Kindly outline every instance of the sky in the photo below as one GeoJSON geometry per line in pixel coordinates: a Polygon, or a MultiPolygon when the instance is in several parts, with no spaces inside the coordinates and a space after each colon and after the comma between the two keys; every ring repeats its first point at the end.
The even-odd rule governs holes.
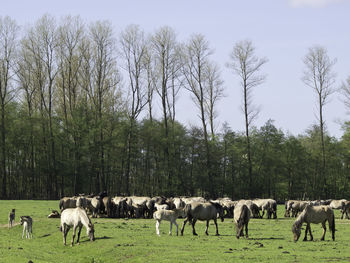
{"type": "MultiPolygon", "coordinates": [[[[99,20],[108,20],[112,22],[116,36],[130,24],[137,24],[147,33],[152,33],[163,26],[170,26],[175,30],[179,41],[186,41],[194,33],[199,33],[205,36],[214,52],[212,58],[220,66],[225,89],[225,97],[220,100],[218,105],[217,130],[226,121],[234,131],[244,131],[244,116],[241,110],[242,94],[238,78],[225,66],[236,42],[243,40],[251,40],[256,48],[256,56],[268,58],[268,63],[261,69],[267,76],[265,83],[255,88],[253,92],[253,105],[260,107],[260,114],[253,124],[258,127],[262,126],[270,119],[274,120],[274,125],[286,133],[294,135],[304,134],[307,129],[317,122],[317,99],[314,91],[302,82],[304,66],[302,60],[311,46],[318,45],[325,47],[331,59],[337,59],[334,69],[336,76],[335,89],[339,89],[343,81],[350,76],[350,0],[200,0],[93,0],[61,0],[57,1],[37,0],[30,1],[24,0],[1,0],[0,16],[9,16],[22,26],[30,25],[45,14],[50,14],[59,20],[66,15],[78,15],[87,23],[99,20]]],[[[342,123],[350,119],[339,92],[334,92],[324,110],[326,126],[330,135],[339,138],[343,135],[342,123]]],[[[188,126],[192,123],[200,125],[196,109],[190,101],[188,93],[182,92],[177,105],[177,120],[188,126]]]]}

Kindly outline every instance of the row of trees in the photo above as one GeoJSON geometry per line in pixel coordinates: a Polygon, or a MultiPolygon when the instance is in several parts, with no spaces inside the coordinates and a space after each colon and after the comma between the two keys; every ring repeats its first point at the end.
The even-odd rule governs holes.
{"type": "MultiPolygon", "coordinates": [[[[262,128],[253,127],[253,121],[259,112],[252,101],[253,90],[265,80],[265,75],[260,72],[268,59],[256,57],[254,45],[249,41],[237,42],[227,65],[239,77],[243,96],[243,113],[245,117],[245,132],[234,132],[226,124],[217,132],[215,128],[216,106],[224,92],[219,66],[211,59],[212,51],[203,35],[195,34],[186,43],[179,43],[173,30],[164,26],[148,37],[138,26],[130,25],[115,39],[111,23],[100,20],[87,26],[77,17],[66,17],[58,24],[55,18],[45,15],[22,33],[14,20],[8,17],[0,18],[0,111],[1,157],[0,186],[2,198],[45,198],[54,199],[62,196],[106,190],[111,194],[164,195],[200,195],[208,197],[229,196],[235,199],[253,197],[273,197],[277,199],[311,197],[309,198],[346,197],[349,172],[348,144],[350,128],[345,124],[344,137],[340,141],[327,134],[323,117],[324,105],[331,94],[334,77],[332,70],[335,61],[330,60],[325,49],[321,47],[311,48],[305,58],[305,83],[316,91],[319,97],[319,125],[315,125],[303,135],[297,137],[281,132],[270,119],[262,128]],[[190,92],[202,126],[186,127],[176,120],[176,105],[181,89],[190,92]]],[[[350,97],[350,82],[343,84],[344,99],[350,97]]]]}

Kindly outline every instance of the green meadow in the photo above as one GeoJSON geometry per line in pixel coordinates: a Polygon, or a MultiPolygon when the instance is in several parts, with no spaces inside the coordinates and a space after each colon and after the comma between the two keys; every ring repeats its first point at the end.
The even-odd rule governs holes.
{"type": "MultiPolygon", "coordinates": [[[[326,241],[321,242],[320,237],[322,233],[321,225],[311,225],[314,237],[314,242],[306,242],[300,241],[296,243],[292,241],[291,225],[295,219],[283,218],[284,206],[278,206],[278,220],[252,219],[249,224],[249,239],[243,239],[237,240],[234,235],[235,228],[232,219],[225,219],[225,223],[219,222],[219,230],[220,236],[215,236],[215,225],[211,223],[209,229],[209,236],[204,235],[205,223],[199,221],[196,225],[196,229],[199,236],[192,236],[191,226],[186,225],[184,236],[176,236],[176,227],[173,227],[173,236],[168,236],[169,222],[161,222],[161,237],[157,236],[155,232],[155,221],[151,219],[113,219],[103,218],[91,219],[95,226],[95,242],[90,242],[86,235],[86,228],[82,229],[80,245],[64,246],[61,232],[59,230],[60,219],[48,219],[47,216],[51,209],[58,209],[58,201],[7,201],[1,200],[0,205],[0,263],[26,262],[30,260],[35,263],[44,262],[70,262],[74,263],[111,262],[350,262],[350,221],[336,219],[336,242],[331,241],[330,233],[327,228],[326,241]],[[34,219],[33,232],[34,238],[30,240],[22,239],[22,227],[18,224],[20,215],[30,215],[34,219]],[[16,208],[16,225],[10,230],[7,225],[8,213],[12,208],[16,208]]],[[[67,244],[71,241],[72,229],[67,236],[67,244]]],[[[178,219],[179,229],[184,219],[178,219]]],[[[336,210],[336,217],[340,218],[340,214],[336,210]]]]}

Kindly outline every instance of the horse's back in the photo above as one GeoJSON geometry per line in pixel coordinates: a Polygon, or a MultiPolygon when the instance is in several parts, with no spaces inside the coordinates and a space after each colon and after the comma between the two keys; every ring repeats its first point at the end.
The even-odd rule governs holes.
{"type": "Polygon", "coordinates": [[[214,205],[210,203],[194,202],[193,201],[190,205],[191,207],[191,211],[190,209],[191,216],[199,220],[205,220],[212,219],[216,218],[217,211],[214,205]]]}

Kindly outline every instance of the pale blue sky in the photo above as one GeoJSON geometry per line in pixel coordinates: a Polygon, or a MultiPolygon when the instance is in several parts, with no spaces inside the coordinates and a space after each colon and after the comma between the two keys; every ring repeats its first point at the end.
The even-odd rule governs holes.
{"type": "MultiPolygon", "coordinates": [[[[72,0],[49,1],[45,0],[21,1],[15,0],[1,1],[0,16],[8,15],[17,21],[19,25],[32,24],[46,12],[59,19],[65,15],[80,15],[84,21],[110,20],[114,26],[116,35],[129,24],[137,24],[149,34],[162,26],[167,25],[175,29],[179,40],[187,40],[192,33],[200,33],[206,36],[215,52],[213,58],[221,67],[227,96],[221,100],[218,109],[218,127],[226,120],[236,132],[244,129],[243,115],[240,109],[242,95],[238,84],[238,80],[225,66],[234,44],[238,41],[246,39],[252,40],[257,49],[257,55],[267,57],[269,61],[262,70],[267,74],[267,81],[254,91],[254,104],[261,106],[261,112],[254,125],[259,127],[271,118],[277,127],[295,135],[303,133],[312,124],[316,122],[316,98],[314,92],[303,84],[301,80],[303,68],[302,58],[306,53],[308,48],[316,44],[326,47],[331,58],[338,58],[334,70],[337,74],[336,89],[350,74],[350,0],[243,0],[239,1],[219,0],[215,1],[203,0],[117,0],[113,1],[103,0],[96,1],[72,0]]],[[[349,118],[338,93],[334,93],[325,110],[325,118],[330,135],[338,137],[342,134],[340,123],[349,118]]],[[[189,114],[192,104],[188,102],[188,95],[184,92],[178,100],[177,118],[186,125],[192,122],[198,122],[196,114],[189,114]]]]}

